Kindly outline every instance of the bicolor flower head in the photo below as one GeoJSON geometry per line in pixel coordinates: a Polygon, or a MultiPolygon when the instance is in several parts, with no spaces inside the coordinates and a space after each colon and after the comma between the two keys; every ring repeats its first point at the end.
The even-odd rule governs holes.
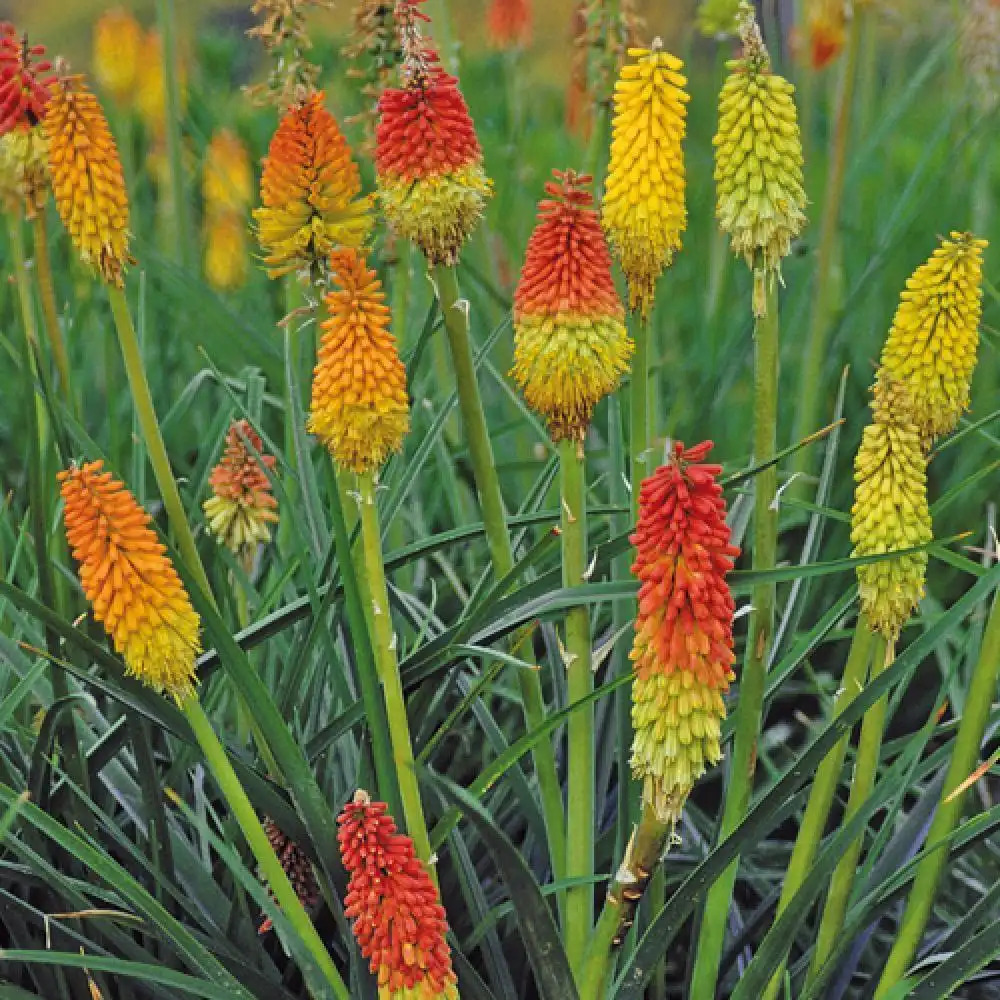
{"type": "Polygon", "coordinates": [[[492,186],[483,169],[482,153],[468,108],[455,79],[441,68],[435,51],[423,47],[412,26],[418,13],[409,3],[398,6],[410,20],[401,27],[403,41],[402,88],[385,88],[379,99],[379,121],[376,131],[375,167],[380,202],[389,224],[397,234],[417,244],[432,265],[455,262],[462,246],[480,220],[492,186]]]}
{"type": "Polygon", "coordinates": [[[340,287],[328,293],[325,301],[329,316],[322,324],[323,332],[314,373],[308,429],[319,437],[339,465],[359,473],[377,470],[392,453],[398,451],[409,428],[409,404],[405,369],[399,357],[396,342],[389,330],[390,314],[381,282],[356,250],[343,249],[330,255],[331,278],[340,287]]]}
{"type": "Polygon", "coordinates": [[[323,262],[336,247],[363,247],[371,231],[370,199],[361,196],[360,174],[347,143],[334,117],[323,105],[324,95],[318,92],[285,112],[275,132],[264,160],[261,182],[261,207],[253,212],[269,276],[273,278],[323,262]]]}
{"type": "Polygon", "coordinates": [[[74,465],[59,474],[67,537],[74,558],[79,564],[80,582],[97,621],[101,622],[124,661],[127,672],[149,686],[181,701],[194,694],[196,658],[201,651],[199,636],[200,621],[162,543],[152,529],[150,517],[121,482],[103,470],[103,462],[97,461],[80,466],[74,465]]]}
{"type": "Polygon", "coordinates": [[[48,146],[49,164],[53,194],[58,211],[81,258],[96,270],[109,285],[124,286],[124,271],[128,258],[128,198],[117,148],[100,105],[80,76],[66,76],[54,84],[43,123],[48,146]]]}
{"type": "Polygon", "coordinates": [[[18,128],[32,128],[40,122],[45,112],[54,80],[49,72],[53,67],[44,57],[46,49],[41,45],[29,45],[27,38],[19,36],[13,25],[6,22],[0,22],[0,136],[18,128]]]}
{"type": "MultiPolygon", "coordinates": [[[[855,499],[852,509],[852,558],[879,555],[928,544],[933,538],[926,488],[927,459],[919,428],[909,416],[912,407],[906,386],[883,373],[876,384],[873,405],[874,421],[865,429],[855,461],[855,499]]],[[[925,549],[857,567],[862,610],[869,616],[870,627],[894,641],[923,595],[928,554],[925,549]]]]}
{"type": "Polygon", "coordinates": [[[881,367],[889,377],[905,386],[909,417],[917,426],[926,444],[953,430],[969,404],[971,379],[976,362],[982,293],[982,252],[988,242],[967,233],[952,232],[907,281],[881,356],[881,367]]]}
{"type": "Polygon", "coordinates": [[[99,87],[121,105],[130,105],[135,98],[135,89],[143,56],[144,36],[142,27],[130,11],[121,7],[105,11],[99,18],[94,26],[93,47],[93,72],[99,87]]]}
{"type": "Polygon", "coordinates": [[[643,783],[643,799],[663,822],[676,823],[694,782],[721,757],[721,723],[725,716],[724,694],[733,678],[733,600],[725,578],[740,550],[731,545],[719,477],[721,466],[703,463],[713,443],[707,441],[688,449],[676,442],[669,461],[641,483],[638,526],[631,539],[637,550],[632,570],[640,584],[634,644],[630,655],[635,665],[632,718],[635,733],[631,762],[634,776],[643,783]]]}
{"type": "Polygon", "coordinates": [[[532,13],[530,0],[491,0],[487,16],[487,33],[490,44],[496,49],[508,49],[525,46],[530,42],[532,27],[532,13]]]}
{"type": "Polygon", "coordinates": [[[681,73],[683,62],[660,48],[657,41],[652,50],[634,48],[627,51],[633,61],[625,64],[615,88],[613,129],[610,160],[602,209],[602,221],[607,238],[628,282],[630,307],[646,315],[653,304],[656,280],[681,246],[681,235],[688,224],[685,203],[685,172],[682,144],[686,128],[686,79],[681,73]]]}
{"type": "Polygon", "coordinates": [[[743,45],[743,57],[727,64],[730,70],[720,95],[718,131],[712,142],[716,148],[714,176],[717,190],[716,215],[721,229],[729,235],[733,251],[744,258],[755,274],[753,303],[754,315],[762,316],[766,307],[766,285],[778,276],[782,258],[789,253],[791,240],[798,236],[806,221],[802,168],[802,151],[792,84],[771,71],[770,60],[750,5],[744,1],[740,8],[740,28],[743,45]]]}
{"type": "Polygon", "coordinates": [[[806,27],[809,61],[814,70],[823,69],[838,56],[845,43],[847,15],[846,0],[810,0],[806,10],[806,27]]]}
{"type": "Polygon", "coordinates": [[[590,192],[584,189],[592,177],[571,171],[554,171],[555,180],[545,184],[546,198],[539,203],[538,223],[530,239],[514,299],[513,317],[515,336],[514,364],[511,373],[530,406],[545,417],[553,440],[584,439],[594,408],[601,398],[617,388],[628,364],[634,346],[626,331],[623,307],[612,279],[610,256],[590,192]]]}
{"type": "Polygon", "coordinates": [[[338,817],[338,836],[343,864],[349,875],[348,891],[344,901],[344,914],[353,921],[353,930],[360,948],[378,982],[379,1000],[458,1000],[450,953],[445,937],[447,930],[446,915],[430,876],[416,856],[411,839],[397,831],[384,803],[372,801],[366,792],[359,790],[338,817]]]}
{"type": "Polygon", "coordinates": [[[264,454],[262,440],[246,419],[232,422],[227,434],[223,455],[211,474],[209,482],[213,495],[203,503],[203,507],[211,534],[244,562],[248,570],[259,545],[269,543],[271,536],[271,525],[278,522],[277,502],[273,495],[267,473],[276,464],[274,456],[264,454]]]}
{"type": "MultiPolygon", "coordinates": [[[[269,842],[302,906],[308,910],[318,903],[320,896],[319,886],[310,859],[300,846],[283,832],[271,818],[264,818],[263,829],[269,842]]],[[[269,917],[262,921],[258,929],[258,934],[264,934],[271,930],[273,924],[269,917]]]]}
{"type": "Polygon", "coordinates": [[[244,213],[251,202],[253,190],[253,173],[247,148],[240,138],[229,129],[221,128],[214,133],[207,147],[202,176],[202,191],[206,214],[210,215],[222,212],[244,213]]]}

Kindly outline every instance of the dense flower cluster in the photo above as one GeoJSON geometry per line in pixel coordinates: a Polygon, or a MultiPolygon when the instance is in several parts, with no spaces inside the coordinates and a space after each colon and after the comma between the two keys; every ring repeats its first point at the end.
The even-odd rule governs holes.
{"type": "Polygon", "coordinates": [[[59,473],[67,537],[73,556],[80,565],[80,581],[97,620],[103,624],[130,673],[154,689],[167,692],[180,701],[194,693],[196,656],[200,653],[199,619],[162,543],[152,529],[150,517],[121,482],[113,478],[100,461],[76,466],[59,473]]]}
{"type": "Polygon", "coordinates": [[[609,252],[587,186],[590,176],[554,171],[555,180],[545,184],[548,197],[539,204],[539,221],[530,239],[514,300],[515,355],[511,373],[531,406],[546,418],[553,441],[569,438],[582,441],[598,401],[616,389],[627,367],[634,346],[626,331],[623,308],[611,275],[609,252]]]}
{"type": "MultiPolygon", "coordinates": [[[[320,897],[320,891],[310,859],[298,844],[286,835],[271,818],[265,818],[263,828],[269,842],[302,906],[307,909],[316,905],[320,897]]],[[[264,934],[272,929],[272,921],[267,917],[258,928],[258,933],[264,934]]]]}
{"type": "Polygon", "coordinates": [[[635,732],[631,762],[634,776],[643,783],[643,798],[662,822],[676,822],[695,780],[721,757],[721,721],[726,717],[723,696],[733,678],[733,600],[725,578],[739,552],[731,543],[718,477],[722,467],[703,463],[713,444],[707,441],[688,449],[676,442],[670,460],[642,483],[639,499],[639,522],[631,539],[637,550],[632,570],[641,585],[632,656],[635,666],[632,717],[635,732]]]}
{"type": "Polygon", "coordinates": [[[624,65],[615,88],[613,133],[601,220],[612,249],[619,260],[627,280],[631,307],[646,314],[652,306],[656,280],[681,245],[681,235],[686,227],[685,176],[682,143],[686,128],[686,79],[681,73],[682,61],[655,46],[653,50],[632,48],[627,53],[635,61],[624,65]]]}
{"type": "Polygon", "coordinates": [[[344,914],[353,921],[354,935],[378,982],[379,1000],[457,1000],[456,980],[446,939],[447,918],[430,877],[415,855],[411,838],[398,833],[384,803],[372,802],[367,793],[359,790],[338,818],[342,861],[350,876],[344,914]]]}

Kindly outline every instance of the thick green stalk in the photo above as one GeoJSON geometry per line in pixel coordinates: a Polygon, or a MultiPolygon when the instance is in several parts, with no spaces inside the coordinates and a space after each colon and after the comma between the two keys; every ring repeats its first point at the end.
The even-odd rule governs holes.
{"type": "Polygon", "coordinates": [[[195,544],[172,471],[154,408],[137,337],[123,289],[108,285],[108,293],[135,409],[146,446],[149,459],[179,551],[191,575],[209,601],[215,604],[209,582],[195,544]]]}
{"type": "MultiPolygon", "coordinates": [[[[781,892],[774,919],[781,916],[808,875],[819,848],[839,781],[850,740],[848,732],[837,743],[820,764],[813,781],[803,818],[785,873],[781,892]]],[[[862,614],[856,625],[840,686],[834,701],[832,713],[834,718],[847,708],[863,688],[871,656],[874,637],[868,625],[867,616],[862,614]]],[[[776,1000],[783,981],[784,962],[781,964],[769,984],[761,1000],[776,1000]]]]}
{"type": "Polygon", "coordinates": [[[281,865],[211,723],[197,698],[193,696],[182,703],[181,707],[203,752],[217,784],[238,823],[258,863],[261,872],[282,912],[313,959],[326,984],[340,1000],[350,1000],[350,995],[311,919],[305,911],[281,865]]]}
{"type": "Polygon", "coordinates": [[[927,837],[928,852],[919,864],[902,920],[875,995],[875,1000],[882,1000],[905,974],[917,950],[929,917],[936,892],[948,859],[949,849],[947,842],[961,819],[966,789],[959,790],[976,768],[983,736],[990,714],[1000,673],[1000,602],[995,602],[984,635],[978,661],[974,671],[956,737],[939,804],[927,837]]]}
{"type": "Polygon", "coordinates": [[[631,505],[633,521],[637,520],[640,485],[648,474],[650,439],[648,394],[649,372],[649,342],[651,327],[648,316],[634,315],[633,332],[635,349],[631,362],[630,398],[630,463],[631,505]]]}
{"type": "MultiPolygon", "coordinates": [[[[568,721],[568,764],[566,876],[591,879],[594,872],[594,793],[595,759],[593,705],[589,703],[573,712],[568,721]]],[[[587,569],[587,544],[585,464],[582,443],[569,439],[560,441],[562,558],[562,582],[565,587],[581,586],[585,581],[587,569]]],[[[589,612],[586,605],[570,609],[566,616],[566,639],[567,699],[571,705],[593,692],[593,675],[589,612]]],[[[578,985],[582,985],[582,965],[593,926],[593,885],[587,883],[568,889],[566,897],[565,942],[570,965],[577,973],[578,985]]]]}
{"type": "Polygon", "coordinates": [[[427,867],[436,883],[436,873],[430,863],[432,852],[420,796],[404,695],[399,672],[384,565],[373,474],[369,472],[358,476],[358,482],[364,575],[368,586],[370,631],[376,668],[382,688],[390,737],[407,832],[412,839],[417,854],[427,867]]]}
{"type": "MultiPolygon", "coordinates": [[[[823,910],[812,959],[806,980],[807,987],[813,982],[834,949],[842,930],[863,844],[863,837],[859,836],[851,843],[839,862],[831,878],[828,895],[823,910]]],[[[875,784],[888,708],[888,693],[864,714],[854,771],[843,823],[849,822],[870,796],[875,784]]],[[[881,636],[875,644],[870,680],[874,680],[893,662],[893,646],[887,647],[881,636]]]]}
{"type": "MultiPolygon", "coordinates": [[[[795,439],[804,438],[816,429],[817,414],[824,398],[822,391],[823,369],[827,359],[829,335],[836,306],[835,302],[838,237],[848,143],[851,131],[851,123],[858,58],[860,23],[865,16],[864,5],[857,5],[849,26],[844,48],[837,97],[836,117],[830,140],[829,165],[824,194],[817,255],[816,278],[810,322],[803,358],[795,431],[795,439]]],[[[811,449],[801,449],[793,459],[793,472],[805,472],[812,454],[811,449]]]]}
{"type": "MultiPolygon", "coordinates": [[[[724,839],[739,825],[747,811],[752,791],[768,662],[774,624],[775,584],[766,582],[755,585],[752,592],[752,611],[734,721],[735,736],[723,817],[718,838],[724,839]]],[[[776,450],[779,338],[779,314],[776,276],[765,274],[766,298],[764,313],[755,324],[754,463],[759,464],[772,460],[776,450]]],[[[727,868],[708,892],[700,932],[691,993],[693,997],[714,997],[728,917],[738,866],[738,859],[727,868]]],[[[755,480],[753,570],[770,570],[775,566],[778,514],[775,503],[777,470],[773,464],[759,472],[755,480]]]]}
{"type": "MultiPolygon", "coordinates": [[[[498,578],[506,577],[513,569],[514,561],[496,466],[481,399],[471,347],[468,302],[461,299],[456,272],[454,266],[438,265],[433,268],[432,275],[448,338],[462,419],[494,572],[498,578]]],[[[565,847],[566,839],[561,790],[551,740],[538,741],[533,749],[533,760],[538,781],[553,871],[558,879],[565,871],[565,847]]],[[[538,729],[544,722],[546,714],[540,678],[534,666],[518,670],[518,681],[526,724],[529,730],[538,729]]],[[[528,636],[519,645],[516,652],[522,660],[533,664],[534,657],[531,640],[528,636]]]]}
{"type": "Polygon", "coordinates": [[[50,347],[60,380],[60,391],[70,409],[74,407],[71,387],[70,368],[67,353],[58,318],[45,216],[43,212],[39,212],[33,222],[35,270],[37,277],[44,321],[50,347]]]}

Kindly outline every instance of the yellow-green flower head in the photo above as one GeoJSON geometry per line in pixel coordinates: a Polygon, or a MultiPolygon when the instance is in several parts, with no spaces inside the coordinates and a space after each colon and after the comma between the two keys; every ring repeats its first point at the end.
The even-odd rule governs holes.
{"type": "Polygon", "coordinates": [[[0,137],[0,201],[8,211],[23,211],[28,219],[34,218],[43,210],[49,187],[48,148],[43,130],[39,126],[29,127],[18,127],[0,137]]]}
{"type": "Polygon", "coordinates": [[[802,151],[792,84],[771,71],[769,57],[749,4],[743,3],[740,9],[740,30],[743,43],[743,57],[728,64],[730,72],[720,95],[718,132],[712,141],[716,149],[714,174],[717,191],[716,215],[721,229],[729,234],[733,251],[742,256],[755,273],[754,314],[763,315],[765,283],[778,275],[781,259],[789,253],[791,240],[799,234],[806,222],[802,166],[802,151]]]}
{"type": "MultiPolygon", "coordinates": [[[[910,406],[905,386],[882,375],[875,387],[874,420],[865,430],[855,461],[855,500],[852,510],[852,557],[873,556],[928,544],[933,536],[926,491],[927,460],[918,426],[907,417],[910,406]]],[[[857,567],[862,610],[868,615],[871,628],[894,640],[923,595],[928,556],[925,549],[857,567]]]]}
{"type": "Polygon", "coordinates": [[[624,65],[615,88],[615,112],[609,167],[602,209],[602,223],[612,249],[619,260],[628,283],[630,307],[647,314],[654,300],[655,282],[681,245],[681,235],[686,227],[685,176],[682,143],[686,128],[686,79],[680,72],[683,62],[669,53],[663,52],[657,39],[652,50],[633,48],[627,52],[635,62],[624,65]]]}
{"type": "Polygon", "coordinates": [[[881,368],[893,379],[905,384],[910,407],[909,418],[917,425],[926,445],[936,438],[953,430],[969,404],[971,378],[976,362],[982,291],[982,252],[988,242],[967,233],[952,232],[950,239],[944,240],[925,264],[921,265],[907,281],[881,356],[881,368]]]}
{"type": "Polygon", "coordinates": [[[702,0],[697,12],[697,25],[702,34],[709,36],[717,36],[734,35],[737,30],[739,0],[702,0]]]}

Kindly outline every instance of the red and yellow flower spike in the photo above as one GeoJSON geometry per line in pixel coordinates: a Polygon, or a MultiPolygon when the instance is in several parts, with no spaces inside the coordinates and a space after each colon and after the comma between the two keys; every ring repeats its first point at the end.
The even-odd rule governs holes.
{"type": "Polygon", "coordinates": [[[370,199],[361,196],[360,174],[347,143],[334,117],[323,105],[324,92],[318,92],[285,112],[272,138],[267,156],[264,160],[261,187],[262,206],[253,212],[269,276],[273,278],[323,262],[336,247],[362,247],[367,240],[372,226],[370,199]]]}
{"type": "Polygon", "coordinates": [[[142,27],[130,11],[121,6],[104,12],[97,21],[94,27],[92,60],[94,75],[99,87],[109,95],[118,104],[128,107],[136,98],[135,88],[143,58],[144,35],[142,27]]]}
{"type": "Polygon", "coordinates": [[[809,59],[811,67],[815,70],[823,69],[833,61],[844,47],[846,36],[847,10],[847,0],[810,0],[805,15],[809,59]]]}
{"type": "Polygon", "coordinates": [[[584,189],[592,177],[571,171],[554,171],[555,180],[545,184],[547,196],[539,205],[539,222],[530,239],[514,300],[515,353],[511,373],[530,406],[546,418],[553,441],[571,438],[582,442],[597,402],[617,388],[634,348],[624,323],[624,310],[612,278],[610,256],[590,192],[584,189]]]}
{"type": "Polygon", "coordinates": [[[329,315],[321,327],[323,331],[312,387],[312,397],[308,428],[323,441],[337,464],[360,474],[378,469],[392,452],[398,451],[409,428],[409,405],[405,369],[398,353],[395,339],[389,331],[390,315],[381,282],[355,249],[343,249],[330,254],[331,277],[341,287],[328,293],[325,300],[329,315]]]}
{"type": "Polygon", "coordinates": [[[338,836],[343,864],[349,875],[348,891],[344,901],[345,915],[353,921],[353,930],[361,951],[377,979],[379,1000],[457,1000],[458,994],[450,953],[445,937],[448,928],[445,913],[429,875],[415,855],[412,839],[399,833],[383,802],[373,802],[367,792],[359,790],[338,817],[338,836]]]}
{"type": "Polygon", "coordinates": [[[499,49],[511,49],[525,46],[531,41],[532,25],[532,13],[530,0],[491,0],[487,16],[487,36],[492,47],[499,49]]]}
{"type": "Polygon", "coordinates": [[[688,449],[676,442],[669,460],[641,484],[638,525],[631,539],[637,550],[632,570],[640,584],[632,659],[635,665],[632,718],[635,733],[631,761],[634,777],[643,782],[643,802],[654,810],[660,822],[676,824],[694,782],[721,757],[721,723],[725,716],[723,696],[734,677],[733,621],[734,603],[726,578],[740,549],[731,545],[721,487],[717,480],[722,466],[703,463],[713,444],[707,441],[688,449]]]}
{"type": "Polygon", "coordinates": [[[201,651],[199,636],[200,621],[162,543],[150,526],[151,518],[120,481],[103,471],[103,462],[97,461],[59,472],[67,537],[74,559],[78,562],[82,589],[92,605],[95,619],[102,623],[124,661],[127,672],[154,689],[172,695],[179,703],[194,694],[196,658],[201,651]]]}
{"type": "Polygon", "coordinates": [[[54,197],[58,211],[81,258],[95,269],[108,284],[123,288],[125,267],[128,260],[128,198],[117,148],[100,105],[80,76],[66,76],[54,85],[43,123],[48,144],[49,166],[54,197]]]}
{"type": "Polygon", "coordinates": [[[44,58],[45,50],[43,45],[29,45],[26,37],[19,37],[13,25],[7,22],[0,22],[0,136],[18,128],[31,128],[38,124],[43,116],[49,99],[54,79],[49,73],[53,65],[44,58]]]}
{"type": "Polygon", "coordinates": [[[653,304],[656,280],[681,246],[681,235],[687,224],[685,201],[685,172],[682,144],[686,128],[686,79],[681,73],[683,62],[662,49],[657,38],[652,49],[630,48],[627,55],[634,61],[624,65],[615,87],[613,131],[609,166],[602,208],[602,223],[612,249],[619,261],[628,283],[630,307],[646,315],[653,304]]]}
{"type": "Polygon", "coordinates": [[[277,502],[272,493],[267,471],[273,468],[276,460],[274,456],[264,454],[262,440],[246,419],[232,422],[227,434],[223,455],[208,479],[213,495],[202,504],[210,531],[217,540],[242,560],[244,567],[249,569],[258,546],[270,541],[272,524],[278,521],[277,502]]]}
{"type": "MultiPolygon", "coordinates": [[[[855,461],[855,500],[852,509],[852,558],[880,555],[931,543],[933,535],[926,490],[927,459],[919,426],[911,418],[912,407],[907,386],[882,371],[874,389],[873,422],[865,429],[855,461]]],[[[923,596],[928,555],[926,549],[857,567],[861,608],[869,617],[870,627],[893,642],[923,596]]]]}
{"type": "Polygon", "coordinates": [[[463,244],[480,219],[493,186],[483,171],[482,153],[468,107],[458,87],[458,80],[441,69],[436,52],[424,47],[416,26],[417,19],[427,19],[409,2],[396,5],[404,54],[402,69],[403,87],[384,89],[379,100],[379,121],[376,131],[375,165],[379,197],[385,216],[394,231],[418,245],[431,265],[455,263],[463,244]]]}
{"type": "Polygon", "coordinates": [[[988,243],[970,233],[952,232],[907,281],[881,356],[881,369],[893,380],[903,384],[909,410],[907,417],[917,425],[926,445],[953,430],[969,405],[971,378],[976,364],[983,281],[982,254],[988,243]]]}

